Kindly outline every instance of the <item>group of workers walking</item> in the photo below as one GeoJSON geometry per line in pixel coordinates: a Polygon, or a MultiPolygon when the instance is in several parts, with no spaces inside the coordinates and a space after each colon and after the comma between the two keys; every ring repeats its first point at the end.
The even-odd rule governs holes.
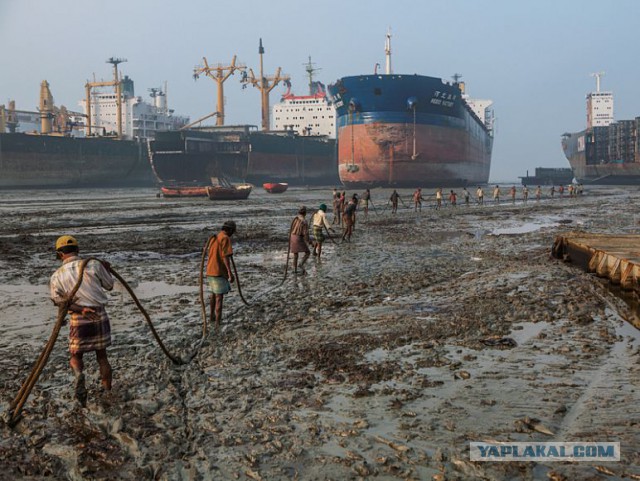
{"type": "MultiPolygon", "coordinates": [[[[443,207],[445,200],[445,195],[442,188],[438,188],[434,194],[424,197],[421,188],[416,188],[411,197],[415,213],[422,210],[422,202],[430,199],[428,198],[435,198],[435,209],[437,210],[443,207]]],[[[548,197],[553,199],[556,193],[560,197],[564,197],[566,190],[566,195],[572,198],[583,194],[584,189],[582,184],[569,184],[566,189],[563,185],[556,186],[552,185],[548,191],[548,197]]],[[[472,199],[479,205],[484,205],[485,201],[485,189],[481,186],[477,186],[475,199],[465,186],[460,194],[465,206],[470,206],[472,199]]],[[[391,211],[393,214],[397,213],[399,201],[408,208],[396,190],[394,189],[387,203],[391,205],[391,211]]],[[[452,189],[446,195],[449,205],[456,208],[458,204],[458,193],[452,189]]],[[[499,204],[502,198],[502,190],[498,184],[492,190],[493,202],[499,204]]],[[[514,184],[508,191],[509,197],[514,204],[516,202],[517,194],[517,190],[514,184]]],[[[526,204],[529,197],[529,188],[523,184],[521,191],[522,200],[526,204]]],[[[541,200],[544,194],[541,186],[537,186],[534,191],[536,200],[541,200]]]]}
{"type": "MultiPolygon", "coordinates": [[[[112,369],[107,357],[106,349],[111,343],[110,321],[105,308],[108,299],[105,291],[111,290],[115,284],[108,262],[91,259],[86,264],[81,282],[73,299],[68,299],[78,281],[83,260],[79,257],[79,244],[73,236],[65,235],[56,240],[56,253],[62,264],[50,278],[50,296],[57,306],[67,306],[70,317],[69,341],[70,365],[75,377],[75,396],[83,407],[87,401],[87,391],[85,383],[83,354],[95,351],[100,373],[102,389],[109,391],[112,385],[112,369]]],[[[301,206],[291,224],[289,236],[289,248],[293,258],[294,273],[305,274],[304,266],[312,253],[319,259],[322,254],[323,243],[333,232],[336,224],[343,228],[342,241],[350,242],[356,221],[356,211],[360,205],[366,219],[370,205],[375,209],[369,188],[360,197],[355,193],[347,200],[346,193],[333,190],[333,219],[330,224],[327,218],[327,204],[321,203],[311,218],[311,222],[306,221],[307,207],[301,206]]],[[[216,325],[220,325],[224,296],[229,293],[235,280],[231,267],[233,251],[231,239],[236,231],[236,223],[230,219],[222,225],[219,233],[211,237],[206,248],[206,280],[210,293],[210,318],[216,325]]],[[[397,211],[399,202],[408,207],[394,188],[387,203],[394,215],[397,211]]],[[[421,210],[423,201],[427,200],[419,187],[411,194],[415,212],[421,210]]],[[[583,194],[582,184],[567,186],[567,196],[574,197],[583,194]]],[[[565,188],[561,185],[551,187],[548,192],[550,198],[565,196],[565,188]]],[[[441,187],[435,192],[436,210],[443,206],[444,195],[441,187]]],[[[475,200],[481,206],[484,202],[484,189],[478,185],[475,200]]],[[[469,205],[472,197],[467,188],[463,188],[461,195],[465,205],[469,205]]],[[[493,189],[493,201],[499,204],[501,197],[501,188],[497,185],[493,189]]],[[[457,192],[450,190],[448,197],[450,206],[457,206],[457,192]]],[[[526,203],[530,191],[525,184],[522,188],[522,199],[526,203]]],[[[511,200],[515,202],[517,191],[514,185],[508,190],[511,200]]],[[[535,190],[535,197],[539,200],[542,196],[542,189],[539,185],[535,190]]]]}

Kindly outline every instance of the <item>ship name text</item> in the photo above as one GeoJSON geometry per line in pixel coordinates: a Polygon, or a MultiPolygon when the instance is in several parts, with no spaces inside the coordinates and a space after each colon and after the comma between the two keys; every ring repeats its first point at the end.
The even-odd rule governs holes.
{"type": "Polygon", "coordinates": [[[453,107],[456,99],[457,95],[439,91],[435,91],[430,102],[431,104],[436,105],[441,105],[445,107],[453,107]]]}

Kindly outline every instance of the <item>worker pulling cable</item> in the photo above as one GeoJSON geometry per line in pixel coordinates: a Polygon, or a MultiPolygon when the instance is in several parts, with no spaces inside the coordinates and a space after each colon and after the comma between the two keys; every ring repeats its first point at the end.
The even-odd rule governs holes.
{"type": "Polygon", "coordinates": [[[64,265],[53,274],[51,281],[52,298],[58,307],[57,319],[48,341],[29,374],[11,403],[6,422],[11,427],[15,426],[19,420],[23,408],[32,390],[45,367],[67,316],[71,312],[69,342],[70,364],[75,376],[75,396],[82,405],[86,406],[87,394],[83,369],[83,353],[95,351],[100,370],[102,385],[106,390],[111,390],[112,371],[106,355],[106,349],[111,343],[109,319],[104,308],[106,301],[103,291],[113,289],[113,277],[121,282],[143,315],[156,341],[163,352],[175,365],[186,364],[183,360],[171,354],[161,341],[148,314],[127,282],[106,262],[93,257],[82,259],[78,256],[79,249],[77,241],[73,236],[60,236],[56,243],[56,253],[64,265]]]}

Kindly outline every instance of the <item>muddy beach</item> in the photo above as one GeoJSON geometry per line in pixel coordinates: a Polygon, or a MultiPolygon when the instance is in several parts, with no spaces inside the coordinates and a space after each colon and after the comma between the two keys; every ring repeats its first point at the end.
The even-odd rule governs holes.
{"type": "Polygon", "coordinates": [[[587,188],[584,197],[437,209],[428,200],[420,214],[402,206],[395,217],[383,209],[391,191],[373,190],[376,209],[365,222],[360,212],[352,243],[325,244],[321,262],[310,258],[307,276],[289,276],[282,286],[289,223],[301,203],[314,207],[330,199],[331,189],[292,189],[279,196],[256,191],[242,203],[214,203],[204,199],[161,199],[151,190],[0,192],[0,357],[0,400],[5,411],[47,340],[57,313],[48,296],[48,278],[59,265],[52,249],[57,236],[70,233],[78,238],[82,255],[103,258],[134,287],[169,350],[184,358],[196,355],[187,366],[174,366],[156,346],[141,315],[121,285],[113,289],[108,307],[115,341],[108,352],[114,369],[114,391],[100,392],[96,361],[88,355],[89,405],[84,409],[74,402],[64,327],[47,366],[26,405],[23,418],[13,431],[0,423],[0,479],[156,479],[160,480],[275,479],[594,479],[640,479],[640,333],[628,322],[637,314],[601,280],[548,256],[556,234],[574,230],[601,233],[640,233],[640,188],[587,188]],[[229,217],[239,223],[233,250],[245,298],[256,303],[244,307],[235,288],[225,299],[222,331],[199,344],[202,329],[198,296],[198,272],[203,244],[229,217]],[[469,441],[505,441],[620,441],[622,460],[615,463],[470,463],[469,441]]]}

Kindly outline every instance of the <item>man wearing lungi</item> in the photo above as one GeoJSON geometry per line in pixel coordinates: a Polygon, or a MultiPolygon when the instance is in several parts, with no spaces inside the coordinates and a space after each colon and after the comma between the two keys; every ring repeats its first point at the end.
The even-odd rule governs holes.
{"type": "MultiPolygon", "coordinates": [[[[112,382],[112,370],[107,357],[106,348],[111,345],[110,322],[105,308],[108,298],[105,291],[113,289],[114,281],[107,264],[99,261],[91,260],[86,265],[80,286],[69,308],[70,316],[69,342],[70,364],[75,376],[75,396],[82,406],[86,406],[87,393],[83,371],[83,353],[95,351],[101,377],[101,382],[104,389],[111,390],[112,382]]],[[[56,242],[56,255],[62,262],[62,266],[55,271],[50,280],[50,297],[56,305],[66,302],[68,296],[77,283],[82,261],[78,254],[79,249],[77,240],[73,236],[66,235],[58,238],[56,242]]]]}
{"type": "Polygon", "coordinates": [[[231,285],[235,280],[231,269],[230,260],[233,253],[231,241],[230,237],[236,232],[236,223],[230,220],[224,223],[221,230],[211,242],[209,246],[206,272],[209,288],[212,294],[210,302],[210,318],[215,321],[216,326],[219,327],[221,319],[224,295],[231,291],[231,285]]]}
{"type": "Polygon", "coordinates": [[[320,259],[322,249],[322,245],[325,239],[324,233],[324,229],[334,231],[329,224],[326,218],[327,205],[323,203],[319,207],[318,211],[314,215],[312,219],[314,240],[315,240],[313,247],[313,254],[320,259]]]}
{"type": "Polygon", "coordinates": [[[362,201],[364,206],[363,209],[365,219],[367,219],[368,218],[369,202],[371,199],[370,189],[366,189],[366,190],[362,197],[362,201]]]}
{"type": "Polygon", "coordinates": [[[306,218],[307,211],[305,206],[302,206],[299,210],[297,215],[292,222],[290,236],[290,251],[293,255],[293,261],[294,273],[298,274],[298,256],[300,252],[305,254],[299,266],[302,275],[307,274],[303,267],[310,255],[310,251],[308,247],[310,243],[309,232],[309,227],[306,218]]]}
{"type": "Polygon", "coordinates": [[[344,230],[342,238],[342,242],[346,239],[349,243],[350,242],[355,222],[355,215],[358,203],[356,195],[354,195],[347,205],[344,211],[343,218],[344,226],[344,230]]]}
{"type": "Polygon", "coordinates": [[[392,214],[396,214],[398,207],[398,201],[400,197],[395,188],[391,195],[389,201],[391,202],[392,210],[392,214]]]}

